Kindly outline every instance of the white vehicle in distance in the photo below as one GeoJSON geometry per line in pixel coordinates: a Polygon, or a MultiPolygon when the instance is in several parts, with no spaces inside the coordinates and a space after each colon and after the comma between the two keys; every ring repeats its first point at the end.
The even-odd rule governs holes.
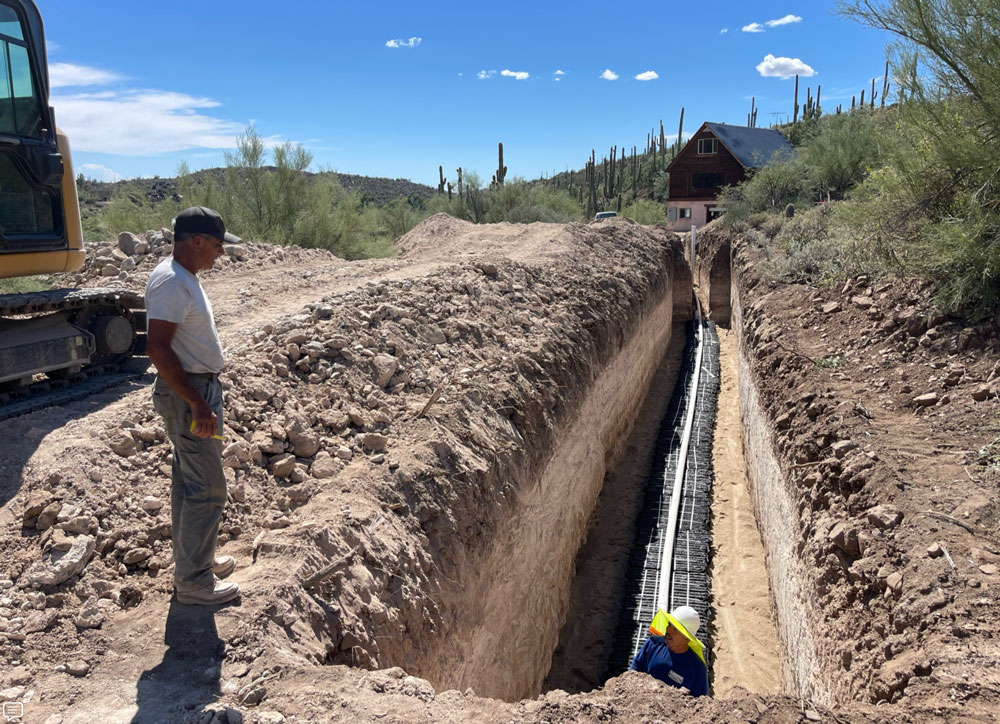
{"type": "Polygon", "coordinates": [[[613,218],[617,216],[617,211],[602,211],[595,214],[594,220],[597,221],[609,218],[613,218]]]}

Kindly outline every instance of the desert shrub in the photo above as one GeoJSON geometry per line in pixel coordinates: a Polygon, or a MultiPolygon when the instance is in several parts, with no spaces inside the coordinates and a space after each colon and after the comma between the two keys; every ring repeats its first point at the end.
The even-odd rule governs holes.
{"type": "Polygon", "coordinates": [[[343,258],[351,260],[365,258],[390,256],[395,252],[392,243],[395,238],[380,232],[378,211],[364,205],[361,193],[345,191],[333,176],[326,176],[311,186],[310,205],[300,210],[294,227],[286,242],[306,247],[324,248],[343,258]]]}
{"type": "Polygon", "coordinates": [[[427,214],[446,213],[457,218],[477,223],[485,223],[491,209],[492,190],[483,188],[480,177],[474,172],[465,172],[463,179],[463,194],[453,193],[451,197],[445,194],[437,194],[431,197],[426,203],[427,214]]]}
{"type": "Polygon", "coordinates": [[[797,213],[794,217],[785,219],[774,237],[774,243],[769,248],[769,257],[764,263],[764,272],[771,278],[795,282],[814,283],[833,280],[840,272],[841,243],[835,231],[835,221],[831,206],[827,204],[821,204],[797,213]]]}
{"type": "Polygon", "coordinates": [[[582,216],[582,210],[577,200],[564,190],[545,186],[541,184],[529,184],[519,178],[489,190],[489,209],[485,217],[488,222],[505,221],[515,223],[547,222],[562,223],[579,220],[582,216]]]}
{"type": "Polygon", "coordinates": [[[648,225],[665,222],[664,204],[649,200],[638,200],[625,207],[622,211],[621,215],[632,219],[639,223],[648,225]]]}
{"type": "Polygon", "coordinates": [[[171,221],[181,209],[180,205],[170,200],[152,202],[143,191],[134,186],[126,184],[119,187],[100,213],[89,218],[84,229],[84,238],[88,241],[106,241],[116,239],[119,233],[123,231],[139,232],[171,226],[171,221]]]}
{"type": "Polygon", "coordinates": [[[408,232],[426,216],[426,212],[414,208],[413,204],[408,199],[398,199],[377,210],[379,225],[393,241],[408,232]]]}
{"type": "Polygon", "coordinates": [[[477,174],[465,173],[462,196],[454,192],[450,200],[446,194],[435,195],[427,202],[428,214],[442,212],[476,223],[495,223],[500,222],[523,223],[541,222],[562,223],[581,220],[583,212],[579,201],[566,190],[542,184],[530,184],[519,178],[508,181],[498,187],[483,188],[477,174]]]}
{"type": "Polygon", "coordinates": [[[772,240],[779,234],[786,220],[785,216],[781,214],[765,212],[763,219],[757,227],[758,229],[767,239],[772,240]]]}

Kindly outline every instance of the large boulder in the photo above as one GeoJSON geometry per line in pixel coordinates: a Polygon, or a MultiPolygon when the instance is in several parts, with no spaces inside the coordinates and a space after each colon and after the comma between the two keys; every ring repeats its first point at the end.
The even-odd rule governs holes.
{"type": "Polygon", "coordinates": [[[310,458],[316,455],[320,448],[320,437],[311,427],[308,420],[303,416],[297,413],[289,413],[287,417],[285,431],[292,445],[295,456],[302,458],[310,458]]]}
{"type": "Polygon", "coordinates": [[[120,233],[118,237],[118,248],[127,255],[131,256],[136,253],[136,247],[141,241],[141,239],[133,233],[125,231],[120,233]]]}
{"type": "Polygon", "coordinates": [[[68,538],[58,530],[45,549],[41,560],[35,562],[24,574],[24,578],[29,586],[57,585],[82,572],[89,562],[95,551],[95,538],[86,534],[68,538]]]}

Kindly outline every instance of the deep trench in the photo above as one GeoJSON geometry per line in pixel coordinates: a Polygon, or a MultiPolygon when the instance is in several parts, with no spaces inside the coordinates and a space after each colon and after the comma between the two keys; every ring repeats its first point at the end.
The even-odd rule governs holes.
{"type": "MultiPolygon", "coordinates": [[[[625,457],[607,477],[585,543],[576,559],[573,597],[544,688],[574,692],[587,691],[627,669],[646,636],[646,628],[656,610],[656,594],[662,572],[660,568],[675,470],[678,464],[684,420],[692,393],[690,386],[696,363],[695,320],[674,326],[669,350],[662,361],[637,419],[625,457]]],[[[688,604],[698,610],[703,623],[697,635],[711,651],[711,513],[712,447],[719,374],[718,340],[712,322],[702,325],[703,354],[691,438],[683,480],[669,608],[688,604]]]]}
{"type": "MultiPolygon", "coordinates": [[[[606,475],[583,542],[576,556],[568,610],[542,686],[530,696],[556,688],[572,693],[589,691],[602,685],[608,678],[625,672],[646,635],[646,629],[655,610],[655,587],[665,515],[671,487],[690,375],[694,366],[694,321],[673,319],[670,342],[650,382],[648,392],[635,413],[635,425],[616,466],[606,475]]],[[[687,472],[684,478],[685,495],[702,498],[700,505],[682,497],[682,522],[676,541],[675,567],[670,607],[689,603],[700,612],[703,622],[698,634],[709,653],[710,682],[714,680],[712,648],[716,631],[713,593],[711,589],[713,549],[711,523],[712,450],[719,380],[719,342],[713,323],[704,324],[703,344],[707,352],[700,382],[687,472]]],[[[805,640],[806,655],[789,664],[782,660],[777,636],[769,643],[774,662],[779,660],[785,692],[822,694],[814,684],[808,634],[798,622],[794,632],[805,640]]],[[[775,605],[788,602],[774,599],[773,590],[789,591],[781,571],[765,570],[763,553],[755,562],[741,556],[740,565],[755,582],[768,581],[772,592],[764,616],[774,618],[775,605]]],[[[731,309],[729,296],[736,293],[727,267],[724,279],[712,279],[711,289],[719,318],[729,327],[733,311],[739,325],[739,308],[731,309]]],[[[769,445],[759,430],[748,435],[741,414],[749,405],[758,415],[753,384],[740,384],[740,441],[747,445],[769,445]]],[[[730,626],[741,623],[739,583],[733,590],[716,591],[735,606],[724,613],[730,626]]],[[[733,668],[722,676],[754,691],[754,682],[740,679],[743,666],[729,657],[722,665],[733,668]]],[[[752,496],[755,510],[775,504],[762,501],[766,494],[743,479],[746,494],[752,496]]],[[[761,467],[760,460],[771,460],[771,449],[746,451],[749,466],[761,467]]],[[[741,346],[734,350],[741,376],[750,381],[741,346]]],[[[776,606],[786,620],[802,603],[776,606]]],[[[777,671],[771,671],[761,693],[776,688],[777,671]]],[[[772,469],[769,484],[783,488],[772,469]]],[[[783,560],[768,550],[767,560],[783,560]]],[[[772,537],[769,545],[781,549],[772,537]]]]}
{"type": "MultiPolygon", "coordinates": [[[[616,356],[590,384],[580,412],[566,426],[540,477],[525,489],[498,539],[451,593],[453,610],[476,612],[453,629],[448,639],[419,659],[411,672],[429,680],[437,690],[455,689],[515,702],[556,688],[572,693],[590,691],[626,669],[655,610],[641,603],[649,542],[658,524],[651,519],[661,510],[665,459],[672,455],[678,406],[685,394],[686,371],[691,367],[691,326],[677,297],[692,290],[691,272],[685,270],[654,298],[616,356]]],[[[736,280],[717,280],[712,269],[713,309],[735,334],[739,373],[740,432],[748,474],[747,489],[764,546],[758,569],[746,574],[767,583],[776,620],[783,692],[829,703],[829,684],[817,665],[799,561],[795,560],[792,493],[784,484],[745,355],[736,280]]],[[[709,519],[702,512],[695,528],[700,548],[690,557],[699,580],[696,600],[673,598],[671,606],[690,603],[703,613],[699,636],[712,652],[715,615],[709,585],[713,555],[709,519]]],[[[705,495],[712,484],[711,452],[715,418],[714,388],[719,384],[718,343],[708,340],[715,356],[701,391],[710,397],[702,405],[695,449],[696,464],[687,477],[705,495]]],[[[727,619],[739,621],[739,590],[722,591],[735,607],[726,611],[727,619]]],[[[710,681],[714,661],[709,653],[710,681]]]]}

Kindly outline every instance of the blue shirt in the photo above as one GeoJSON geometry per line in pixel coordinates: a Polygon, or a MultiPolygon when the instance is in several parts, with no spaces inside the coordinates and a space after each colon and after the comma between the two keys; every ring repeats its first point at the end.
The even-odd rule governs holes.
{"type": "Polygon", "coordinates": [[[631,664],[630,669],[646,673],[672,686],[686,688],[695,696],[703,696],[708,694],[707,668],[695,652],[691,649],[681,654],[671,652],[662,636],[651,635],[646,640],[642,648],[631,664]]]}

